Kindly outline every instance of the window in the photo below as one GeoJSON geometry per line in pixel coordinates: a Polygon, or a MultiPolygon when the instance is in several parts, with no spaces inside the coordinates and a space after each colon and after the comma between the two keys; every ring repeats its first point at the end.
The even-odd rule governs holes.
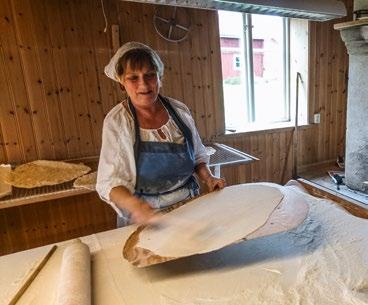
{"type": "Polygon", "coordinates": [[[233,68],[234,66],[234,70],[240,70],[241,68],[241,61],[240,56],[236,55],[238,56],[234,56],[234,63],[233,68]]]}
{"type": "Polygon", "coordinates": [[[289,18],[224,11],[219,11],[219,22],[224,100],[225,118],[225,127],[227,131],[236,132],[258,129],[262,129],[266,126],[284,122],[291,122],[290,91],[290,84],[289,77],[290,71],[289,48],[289,18]]]}

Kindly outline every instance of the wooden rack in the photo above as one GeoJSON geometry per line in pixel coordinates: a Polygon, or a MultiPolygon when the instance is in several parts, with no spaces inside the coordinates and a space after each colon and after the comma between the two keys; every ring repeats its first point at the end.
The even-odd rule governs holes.
{"type": "MultiPolygon", "coordinates": [[[[73,181],[68,182],[56,185],[40,187],[30,189],[26,189],[13,187],[12,195],[0,198],[0,209],[29,204],[50,200],[74,196],[93,192],[92,190],[77,188],[73,188],[73,181]]],[[[245,153],[223,144],[214,143],[206,144],[206,145],[215,149],[215,153],[210,156],[210,161],[209,166],[214,169],[214,173],[216,176],[220,176],[220,170],[222,166],[234,165],[248,163],[252,162],[258,159],[245,153]]],[[[82,162],[89,166],[94,170],[97,168],[98,160],[98,156],[86,159],[80,159],[66,160],[69,162],[82,162]]]]}

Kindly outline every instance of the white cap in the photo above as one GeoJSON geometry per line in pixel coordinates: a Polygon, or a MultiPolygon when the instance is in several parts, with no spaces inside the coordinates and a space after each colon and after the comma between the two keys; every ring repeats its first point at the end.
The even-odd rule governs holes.
{"type": "Polygon", "coordinates": [[[116,70],[116,66],[119,60],[123,55],[129,51],[136,49],[143,49],[149,52],[153,59],[155,64],[157,67],[160,78],[163,76],[164,66],[164,65],[159,56],[155,51],[148,46],[142,43],[136,42],[127,42],[117,50],[113,57],[111,59],[109,63],[105,67],[104,71],[106,75],[107,76],[112,79],[118,82],[120,81],[119,77],[116,70]]]}

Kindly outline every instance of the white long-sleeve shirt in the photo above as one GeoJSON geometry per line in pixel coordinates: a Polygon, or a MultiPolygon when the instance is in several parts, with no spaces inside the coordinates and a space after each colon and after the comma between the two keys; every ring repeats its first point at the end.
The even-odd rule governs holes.
{"type": "MultiPolygon", "coordinates": [[[[102,144],[98,169],[96,189],[102,199],[108,203],[120,214],[119,210],[111,200],[109,195],[112,188],[119,186],[123,186],[133,193],[136,181],[136,167],[133,148],[135,140],[134,121],[129,109],[127,106],[127,100],[117,105],[109,112],[105,118],[103,126],[102,144]]],[[[204,146],[200,138],[193,119],[186,105],[174,99],[167,98],[182,120],[191,129],[194,148],[195,160],[195,165],[202,163],[208,163],[209,159],[204,146]]],[[[156,129],[146,129],[140,128],[141,141],[171,142],[178,143],[184,143],[184,138],[181,132],[172,118],[170,117],[167,123],[160,128],[162,133],[166,136],[164,140],[156,129]]]]}

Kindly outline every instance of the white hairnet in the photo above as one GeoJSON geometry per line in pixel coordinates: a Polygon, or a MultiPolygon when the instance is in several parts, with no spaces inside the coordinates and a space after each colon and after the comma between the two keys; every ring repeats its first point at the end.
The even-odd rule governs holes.
{"type": "Polygon", "coordinates": [[[129,51],[136,49],[143,49],[148,51],[152,57],[153,60],[158,70],[158,73],[161,79],[162,75],[163,77],[164,66],[158,54],[152,49],[148,46],[142,43],[136,42],[127,42],[117,50],[113,57],[111,59],[109,63],[105,67],[104,71],[107,76],[112,79],[118,82],[120,81],[119,76],[116,70],[116,66],[119,60],[123,55],[129,51]]]}

